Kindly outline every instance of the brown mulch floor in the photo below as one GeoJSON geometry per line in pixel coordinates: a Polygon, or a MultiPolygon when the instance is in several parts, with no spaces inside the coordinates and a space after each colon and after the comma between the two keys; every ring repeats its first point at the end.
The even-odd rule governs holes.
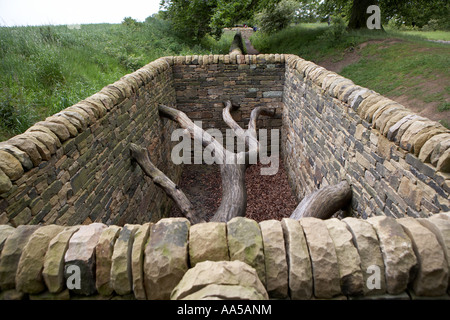
{"type": "MultiPolygon", "coordinates": [[[[282,161],[280,160],[278,173],[272,176],[264,175],[260,175],[261,164],[250,166],[246,172],[247,200],[247,210],[246,217],[258,221],[273,219],[280,220],[285,217],[289,217],[298,204],[290,189],[282,161]]],[[[218,165],[199,165],[191,164],[184,167],[179,187],[187,196],[196,208],[200,210],[203,217],[208,221],[220,205],[222,188],[221,182],[220,169],[218,165]]],[[[174,217],[182,217],[181,212],[174,204],[169,216],[174,217]]]]}

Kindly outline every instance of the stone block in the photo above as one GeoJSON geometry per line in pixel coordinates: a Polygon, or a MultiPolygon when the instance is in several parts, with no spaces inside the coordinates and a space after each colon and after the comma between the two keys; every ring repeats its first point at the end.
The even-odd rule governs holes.
{"type": "Polygon", "coordinates": [[[133,291],[136,299],[141,300],[146,300],[147,298],[145,291],[144,282],[144,271],[143,267],[145,247],[147,243],[153,223],[145,223],[135,232],[131,257],[132,265],[132,273],[133,291]]]}
{"type": "Polygon", "coordinates": [[[111,268],[113,252],[115,243],[122,229],[121,227],[112,225],[107,228],[103,230],[97,245],[95,249],[96,253],[96,288],[99,294],[105,296],[110,296],[114,291],[111,281],[111,268]]]}
{"type": "Polygon", "coordinates": [[[64,277],[64,257],[67,250],[70,238],[79,228],[79,226],[74,226],[72,227],[68,227],[59,233],[49,242],[47,252],[45,255],[42,274],[43,279],[47,288],[50,293],[56,293],[60,292],[65,288],[64,277]]]}
{"type": "Polygon", "coordinates": [[[383,257],[385,268],[386,283],[387,293],[392,294],[399,294],[405,290],[410,280],[410,274],[412,274],[417,267],[417,259],[413,250],[411,240],[406,234],[401,226],[394,218],[384,216],[370,217],[367,220],[374,228],[377,234],[380,244],[380,246],[383,257]]]}
{"type": "Polygon", "coordinates": [[[190,224],[186,218],[163,218],[151,227],[150,235],[150,239],[145,249],[144,268],[144,282],[147,298],[151,300],[168,300],[172,291],[188,269],[188,250],[187,248],[190,224]]]}
{"type": "Polygon", "coordinates": [[[265,267],[263,245],[261,231],[257,222],[248,218],[240,217],[236,217],[227,222],[227,237],[230,260],[239,260],[244,262],[255,268],[263,284],[265,284],[265,267]]]}
{"type": "Polygon", "coordinates": [[[449,278],[448,264],[445,257],[443,249],[433,233],[414,218],[408,217],[398,219],[397,222],[402,225],[403,229],[412,241],[414,251],[418,261],[419,266],[414,280],[412,286],[414,293],[419,296],[439,296],[444,295],[447,289],[449,278]]]}
{"type": "Polygon", "coordinates": [[[16,276],[16,289],[23,292],[31,294],[38,294],[46,289],[42,274],[44,264],[44,260],[50,241],[65,228],[57,225],[49,225],[47,226],[43,226],[36,230],[30,237],[22,252],[18,265],[16,276]]]}
{"type": "Polygon", "coordinates": [[[14,289],[16,285],[15,280],[18,265],[23,249],[28,242],[30,236],[40,227],[35,225],[19,225],[14,231],[7,239],[4,244],[3,249],[1,253],[0,260],[0,289],[3,291],[11,289],[14,289]]]}
{"type": "Polygon", "coordinates": [[[174,289],[170,296],[171,300],[210,298],[214,297],[219,298],[228,298],[241,299],[240,294],[251,299],[268,299],[268,295],[255,269],[241,261],[220,261],[216,262],[210,261],[199,262],[194,268],[189,269],[178,284],[174,289]]]}
{"type": "Polygon", "coordinates": [[[359,254],[352,240],[353,239],[352,234],[348,231],[345,223],[336,218],[326,219],[325,222],[329,233],[335,247],[339,268],[341,283],[341,290],[344,295],[362,295],[364,289],[365,283],[363,283],[363,276],[361,268],[361,262],[359,254]]]}
{"type": "Polygon", "coordinates": [[[132,292],[132,274],[131,263],[132,265],[131,255],[133,247],[134,237],[135,232],[139,229],[139,225],[126,224],[122,229],[114,245],[111,268],[111,283],[116,293],[120,295],[126,295],[132,292]]]}
{"type": "Polygon", "coordinates": [[[288,218],[282,218],[281,224],[285,241],[286,253],[288,268],[289,294],[291,299],[296,300],[310,299],[312,297],[313,289],[313,281],[310,257],[306,240],[301,224],[296,220],[288,218]]]}
{"type": "Polygon", "coordinates": [[[189,232],[189,259],[191,267],[193,267],[199,262],[208,260],[213,261],[229,260],[228,248],[226,230],[227,226],[226,223],[212,222],[207,223],[202,223],[191,226],[189,232]],[[208,246],[204,244],[208,242],[208,246]]]}
{"type": "Polygon", "coordinates": [[[340,294],[341,295],[339,266],[338,264],[336,252],[333,241],[330,236],[328,230],[324,221],[316,218],[307,217],[309,218],[302,218],[299,220],[304,232],[309,250],[312,267],[314,290],[314,296],[317,298],[324,298],[328,299],[340,294]]]}
{"type": "Polygon", "coordinates": [[[266,287],[267,291],[270,297],[284,299],[288,297],[288,267],[286,259],[286,254],[284,236],[280,221],[276,220],[266,220],[259,223],[263,241],[264,261],[265,259],[266,287]]]}
{"type": "Polygon", "coordinates": [[[101,223],[92,223],[92,224],[81,226],[79,230],[73,234],[69,242],[69,246],[65,255],[65,267],[64,271],[65,279],[71,281],[71,285],[73,285],[73,289],[70,288],[74,293],[82,295],[91,295],[96,292],[95,279],[95,260],[96,262],[95,250],[103,230],[108,227],[101,223]]]}
{"type": "Polygon", "coordinates": [[[0,151],[0,170],[2,170],[11,181],[14,181],[18,179],[23,175],[24,171],[22,166],[18,159],[17,159],[11,154],[5,151],[1,150],[0,151]]]}

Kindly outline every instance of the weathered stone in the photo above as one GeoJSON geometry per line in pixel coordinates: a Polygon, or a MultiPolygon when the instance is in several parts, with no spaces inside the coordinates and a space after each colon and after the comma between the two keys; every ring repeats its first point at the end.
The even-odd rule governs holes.
{"type": "Polygon", "coordinates": [[[341,280],[341,290],[344,295],[363,295],[363,277],[361,269],[361,260],[358,251],[352,241],[352,235],[348,230],[345,223],[335,218],[324,220],[330,235],[335,247],[341,280]]]}
{"type": "MultiPolygon", "coordinates": [[[[447,267],[450,271],[450,221],[446,221],[445,219],[441,219],[437,214],[428,218],[419,218],[416,220],[420,223],[434,234],[442,249],[445,256],[447,263],[447,267]]],[[[447,287],[450,291],[450,275],[447,287]]]]}
{"type": "Polygon", "coordinates": [[[450,137],[450,133],[441,133],[443,134],[439,134],[435,135],[426,141],[422,147],[419,154],[419,160],[426,163],[426,162],[430,162],[431,155],[434,150],[435,147],[442,141],[450,137]]]}
{"type": "Polygon", "coordinates": [[[450,149],[447,149],[440,157],[436,165],[436,169],[437,171],[446,172],[446,173],[450,172],[450,149]]]}
{"type": "Polygon", "coordinates": [[[248,218],[240,217],[236,217],[227,222],[227,237],[230,260],[239,260],[244,262],[256,269],[262,283],[265,284],[265,267],[263,245],[261,231],[257,222],[248,218]]]}
{"type": "Polygon", "coordinates": [[[114,290],[111,281],[111,268],[113,252],[115,243],[122,229],[120,226],[111,225],[103,231],[100,237],[97,245],[95,249],[96,253],[96,287],[99,294],[104,296],[108,296],[112,294],[114,290]]]}
{"type": "Polygon", "coordinates": [[[341,220],[346,223],[353,236],[353,240],[360,256],[362,275],[363,273],[364,295],[373,295],[384,294],[386,291],[385,271],[383,259],[377,235],[371,224],[364,220],[350,217],[341,220]],[[376,274],[380,277],[378,278],[371,277],[372,273],[378,271],[380,272],[376,274]]]}
{"type": "Polygon", "coordinates": [[[14,232],[15,228],[11,226],[7,225],[0,225],[0,256],[4,245],[4,244],[9,236],[14,232]]]}
{"type": "Polygon", "coordinates": [[[17,268],[20,258],[23,249],[27,243],[30,237],[39,227],[35,225],[19,225],[14,231],[7,239],[4,244],[0,259],[0,289],[3,291],[15,288],[15,279],[17,268]]]}
{"type": "Polygon", "coordinates": [[[64,257],[68,247],[70,238],[79,228],[79,226],[75,226],[71,227],[66,228],[51,240],[48,246],[47,252],[45,255],[43,269],[42,274],[44,282],[50,293],[56,293],[60,292],[65,288],[64,279],[64,257]]]}
{"type": "Polygon", "coordinates": [[[212,284],[206,286],[199,290],[185,297],[180,300],[268,300],[265,296],[259,293],[255,288],[239,286],[240,285],[220,285],[212,284]]]}
{"type": "Polygon", "coordinates": [[[2,150],[8,152],[14,156],[20,162],[22,166],[25,170],[29,170],[33,168],[33,164],[30,158],[25,152],[14,146],[5,142],[4,143],[0,143],[0,150],[2,150]]]}
{"type": "Polygon", "coordinates": [[[430,161],[432,165],[436,166],[438,162],[440,157],[450,148],[450,136],[448,139],[440,141],[436,146],[433,151],[430,157],[430,161]]]}
{"type": "Polygon", "coordinates": [[[35,124],[38,125],[48,128],[50,130],[58,137],[61,142],[65,141],[70,138],[70,134],[68,130],[63,124],[47,121],[41,121],[35,124]]]}
{"type": "Polygon", "coordinates": [[[45,133],[51,137],[55,143],[57,148],[61,147],[61,142],[58,136],[51,130],[47,127],[38,124],[34,124],[34,125],[26,130],[26,132],[41,132],[45,133]]]}
{"type": "Polygon", "coordinates": [[[438,134],[446,133],[445,132],[449,131],[444,127],[440,125],[436,127],[434,127],[428,128],[422,131],[418,134],[412,138],[411,142],[413,146],[411,151],[413,152],[416,157],[418,157],[423,146],[430,138],[438,134]]]}
{"type": "Polygon", "coordinates": [[[299,220],[304,232],[308,246],[312,265],[314,290],[314,296],[317,298],[331,298],[341,293],[339,267],[336,253],[334,245],[324,221],[316,218],[306,217],[299,220]]]}
{"type": "Polygon", "coordinates": [[[416,210],[420,210],[420,205],[422,197],[423,192],[421,191],[419,187],[414,184],[406,177],[402,177],[398,190],[398,194],[405,200],[407,204],[414,208],[416,210]]]}
{"type": "Polygon", "coordinates": [[[49,226],[44,226],[35,231],[30,237],[22,252],[18,265],[16,276],[16,289],[25,293],[34,294],[40,293],[46,289],[42,275],[42,272],[44,264],[44,258],[51,240],[65,228],[57,225],[47,225],[49,226]]]}
{"type": "Polygon", "coordinates": [[[207,261],[205,260],[216,261],[229,260],[227,240],[226,229],[226,223],[211,222],[209,223],[202,223],[191,226],[189,232],[189,258],[191,267],[194,267],[198,262],[207,261]],[[204,244],[208,242],[208,246],[204,244]]]}
{"type": "Polygon", "coordinates": [[[0,169],[0,194],[5,193],[11,190],[12,186],[12,183],[9,177],[0,169]]]}
{"type": "Polygon", "coordinates": [[[25,300],[28,296],[28,295],[22,292],[18,291],[14,289],[10,289],[12,290],[0,291],[0,300],[25,300]]]}
{"type": "Polygon", "coordinates": [[[445,294],[448,284],[448,265],[443,250],[436,237],[433,233],[413,218],[408,217],[398,219],[397,222],[401,224],[406,233],[412,241],[414,251],[419,265],[417,274],[412,285],[415,294],[422,296],[439,296],[445,294]]]}
{"type": "Polygon", "coordinates": [[[145,245],[147,244],[148,238],[150,233],[151,227],[154,223],[146,223],[139,228],[134,235],[134,239],[131,258],[132,258],[132,273],[133,291],[136,299],[141,300],[146,300],[147,298],[145,291],[144,282],[144,273],[143,266],[145,245]]]}
{"type": "Polygon", "coordinates": [[[288,218],[283,218],[281,222],[286,246],[288,269],[289,290],[290,298],[294,300],[309,299],[311,298],[313,290],[313,282],[310,258],[306,241],[301,224],[296,220],[288,218]]]}
{"type": "MultiPolygon", "coordinates": [[[[184,299],[210,285],[239,286],[246,288],[250,288],[255,289],[256,293],[264,297],[264,299],[268,299],[268,295],[265,288],[260,279],[255,269],[241,261],[220,261],[216,262],[210,261],[199,262],[194,268],[189,269],[172,292],[170,298],[174,300],[184,299]]],[[[220,293],[205,294],[211,296],[220,297],[222,291],[219,289],[220,293]]]]}
{"type": "Polygon", "coordinates": [[[47,146],[35,137],[32,133],[28,132],[24,133],[16,136],[11,139],[16,139],[20,141],[26,141],[27,143],[31,142],[33,144],[40,155],[42,159],[47,161],[51,159],[51,153],[47,146]]]}
{"type": "Polygon", "coordinates": [[[30,141],[23,139],[19,139],[15,137],[13,137],[7,141],[9,145],[10,144],[16,147],[20,150],[26,153],[27,155],[30,159],[33,165],[34,166],[38,166],[42,160],[42,158],[35,144],[30,141]]]}
{"type": "Polygon", "coordinates": [[[413,145],[413,138],[423,130],[429,128],[436,127],[436,122],[431,121],[427,120],[429,121],[416,121],[412,123],[404,133],[399,141],[399,144],[402,149],[410,151],[412,149],[413,145]]]}
{"type": "Polygon", "coordinates": [[[152,226],[150,233],[150,239],[145,249],[144,270],[144,282],[146,294],[148,299],[153,300],[169,299],[172,291],[181,279],[188,268],[188,251],[187,246],[190,224],[188,220],[184,218],[165,218],[160,220],[152,226]]]}
{"type": "Polygon", "coordinates": [[[288,267],[286,259],[286,254],[284,236],[280,221],[276,220],[266,220],[259,223],[263,241],[263,246],[265,265],[266,280],[265,282],[267,291],[270,297],[275,298],[288,298],[288,267]]]}
{"type": "Polygon", "coordinates": [[[380,128],[380,132],[385,136],[387,137],[388,134],[391,127],[395,125],[396,123],[406,116],[412,115],[410,110],[398,110],[391,116],[387,119],[385,125],[384,123],[384,127],[380,128]]]}
{"type": "Polygon", "coordinates": [[[70,281],[72,275],[76,276],[80,276],[80,285],[78,289],[76,286],[71,290],[78,294],[85,295],[91,295],[96,292],[95,281],[95,248],[103,231],[107,226],[101,223],[93,223],[89,225],[81,226],[79,230],[73,234],[69,242],[69,246],[65,255],[65,279],[70,281]]]}
{"type": "Polygon", "coordinates": [[[131,293],[132,289],[132,281],[131,256],[133,245],[134,235],[140,226],[136,225],[126,224],[122,229],[118,238],[115,243],[113,252],[111,270],[111,283],[116,293],[120,295],[125,295],[131,293]]]}
{"type": "Polygon", "coordinates": [[[9,153],[5,151],[0,150],[0,170],[1,170],[8,176],[10,180],[14,181],[18,179],[22,176],[24,172],[23,168],[21,164],[14,156],[9,153]]]}
{"type": "Polygon", "coordinates": [[[41,131],[32,131],[27,134],[33,137],[45,145],[45,147],[49,150],[50,154],[54,154],[56,152],[57,148],[57,141],[59,142],[58,138],[54,139],[53,137],[46,133],[41,131]]]}
{"type": "Polygon", "coordinates": [[[385,266],[387,292],[390,294],[399,294],[405,290],[410,279],[410,275],[415,269],[417,265],[417,260],[412,248],[412,244],[411,241],[404,231],[400,224],[397,223],[394,218],[383,216],[378,216],[367,219],[368,222],[372,224],[378,236],[385,266]]]}

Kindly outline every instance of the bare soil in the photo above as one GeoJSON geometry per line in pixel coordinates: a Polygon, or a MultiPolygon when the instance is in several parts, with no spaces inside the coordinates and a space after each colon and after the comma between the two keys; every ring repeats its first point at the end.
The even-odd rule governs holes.
{"type": "MultiPolygon", "coordinates": [[[[287,176],[282,161],[280,160],[278,173],[271,176],[260,174],[260,170],[263,166],[259,164],[249,167],[246,172],[247,202],[246,217],[258,221],[273,219],[280,220],[285,217],[289,217],[298,204],[294,197],[288,183],[287,176]]],[[[222,188],[221,181],[220,169],[218,165],[207,165],[191,164],[184,167],[179,187],[187,196],[193,204],[201,213],[205,220],[209,220],[220,205],[222,188]]],[[[182,217],[180,210],[174,204],[169,216],[176,217],[182,217]]]]}

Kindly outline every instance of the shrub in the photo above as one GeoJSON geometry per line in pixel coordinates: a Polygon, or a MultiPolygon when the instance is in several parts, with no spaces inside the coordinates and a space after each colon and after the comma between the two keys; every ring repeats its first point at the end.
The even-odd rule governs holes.
{"type": "Polygon", "coordinates": [[[293,20],[295,16],[296,10],[298,7],[298,2],[291,0],[282,0],[273,7],[264,9],[264,10],[256,15],[256,19],[262,31],[270,34],[283,29],[290,25],[293,20]]]}
{"type": "Polygon", "coordinates": [[[332,25],[318,38],[321,40],[327,41],[331,43],[337,43],[344,39],[348,32],[347,31],[347,26],[343,18],[339,16],[333,16],[332,19],[332,25]]]}

